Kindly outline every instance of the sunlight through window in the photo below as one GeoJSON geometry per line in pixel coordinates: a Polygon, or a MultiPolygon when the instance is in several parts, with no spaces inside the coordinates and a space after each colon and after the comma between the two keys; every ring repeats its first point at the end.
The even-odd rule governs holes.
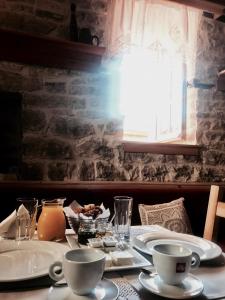
{"type": "Polygon", "coordinates": [[[121,78],[120,99],[120,111],[124,118],[124,140],[154,142],[163,142],[177,140],[181,139],[182,133],[183,99],[183,64],[181,55],[175,55],[167,52],[150,50],[136,50],[124,56],[120,71],[121,78]]]}

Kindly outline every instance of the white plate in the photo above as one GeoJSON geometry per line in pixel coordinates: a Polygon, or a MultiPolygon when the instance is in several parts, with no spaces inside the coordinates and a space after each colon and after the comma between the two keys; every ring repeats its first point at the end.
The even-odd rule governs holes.
{"type": "Polygon", "coordinates": [[[128,265],[114,266],[116,265],[109,267],[105,268],[105,271],[112,271],[127,270],[131,269],[147,267],[152,265],[149,261],[135,250],[135,249],[130,248],[125,250],[129,252],[134,256],[133,263],[133,264],[128,265]]]}
{"type": "Polygon", "coordinates": [[[166,243],[174,243],[189,247],[193,251],[199,254],[201,261],[209,260],[217,257],[221,255],[222,249],[216,244],[212,242],[202,238],[193,235],[177,233],[166,230],[162,230],[164,231],[156,232],[146,233],[133,238],[132,243],[135,248],[144,253],[152,255],[152,247],[157,244],[166,243]]]}
{"type": "Polygon", "coordinates": [[[201,294],[203,290],[203,283],[198,278],[191,274],[190,274],[185,278],[181,284],[177,285],[168,285],[163,282],[159,277],[158,275],[151,277],[150,276],[143,273],[142,272],[139,276],[139,280],[140,282],[146,289],[155,294],[163,297],[175,299],[185,299],[195,297],[201,294]]]}
{"type": "Polygon", "coordinates": [[[73,293],[71,289],[68,287],[59,287],[61,288],[55,287],[51,287],[49,290],[48,296],[48,300],[114,300],[118,298],[119,292],[118,288],[112,281],[103,279],[105,280],[100,281],[94,290],[93,293],[89,294],[90,295],[79,296],[73,293]]]}
{"type": "Polygon", "coordinates": [[[38,241],[23,241],[17,242],[13,240],[2,240],[0,243],[0,264],[1,268],[0,277],[0,282],[9,282],[29,279],[36,278],[42,276],[47,275],[50,264],[57,260],[61,260],[64,253],[69,250],[69,247],[59,243],[54,242],[38,241]]]}
{"type": "MultiPolygon", "coordinates": [[[[129,265],[114,266],[108,267],[105,268],[105,271],[115,271],[119,270],[132,269],[146,267],[152,265],[149,260],[146,259],[143,255],[139,254],[136,250],[132,248],[128,248],[127,250],[134,256],[133,264],[129,265]]],[[[72,249],[74,249],[78,248],[78,247],[74,233],[70,235],[66,235],[66,240],[67,238],[68,243],[72,249]]],[[[85,248],[89,246],[87,246],[79,245],[83,248],[85,248]]],[[[102,249],[100,248],[94,248],[97,249],[102,249]]],[[[107,250],[107,247],[106,248],[107,250]]]]}

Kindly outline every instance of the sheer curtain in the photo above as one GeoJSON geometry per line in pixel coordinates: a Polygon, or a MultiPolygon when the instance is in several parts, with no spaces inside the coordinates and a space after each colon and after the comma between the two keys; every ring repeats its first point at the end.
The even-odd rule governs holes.
{"type": "Polygon", "coordinates": [[[182,126],[182,100],[184,74],[183,73],[183,65],[186,64],[187,77],[192,78],[195,71],[195,65],[197,37],[199,23],[202,11],[171,2],[162,0],[109,0],[108,13],[107,36],[107,48],[106,59],[109,60],[116,57],[120,57],[121,81],[120,100],[120,112],[125,116],[124,121],[124,130],[135,135],[143,135],[144,140],[148,134],[148,141],[173,140],[181,134],[182,126]]]}
{"type": "Polygon", "coordinates": [[[171,2],[162,0],[109,0],[108,5],[108,13],[106,33],[107,49],[107,56],[110,57],[123,53],[131,52],[135,48],[145,49],[150,51],[155,50],[163,52],[178,53],[182,54],[185,59],[191,61],[195,60],[198,27],[202,13],[200,10],[171,2]]]}

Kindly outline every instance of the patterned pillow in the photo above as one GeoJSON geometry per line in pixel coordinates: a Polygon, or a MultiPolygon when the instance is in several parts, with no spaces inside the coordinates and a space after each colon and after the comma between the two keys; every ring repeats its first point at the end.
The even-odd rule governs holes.
{"type": "Polygon", "coordinates": [[[160,225],[170,230],[182,233],[192,233],[191,225],[183,203],[184,198],[180,198],[167,203],[152,205],[139,204],[139,212],[141,220],[142,225],[160,225]]]}

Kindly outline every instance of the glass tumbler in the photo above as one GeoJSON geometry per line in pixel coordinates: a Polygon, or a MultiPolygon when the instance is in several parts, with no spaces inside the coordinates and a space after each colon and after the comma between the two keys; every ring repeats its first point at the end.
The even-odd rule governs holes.
{"type": "Polygon", "coordinates": [[[100,238],[106,235],[107,232],[109,228],[108,227],[108,218],[98,218],[100,219],[96,219],[96,237],[100,237],[100,238]]]}
{"type": "Polygon", "coordinates": [[[16,201],[17,201],[16,214],[16,240],[30,240],[33,238],[36,228],[36,217],[37,213],[38,201],[36,198],[17,198],[16,201]]]}
{"type": "Polygon", "coordinates": [[[114,199],[114,211],[115,215],[114,222],[114,228],[115,234],[119,241],[123,242],[124,240],[125,242],[130,240],[130,229],[132,212],[133,202],[133,198],[128,196],[115,196],[114,199]]]}

